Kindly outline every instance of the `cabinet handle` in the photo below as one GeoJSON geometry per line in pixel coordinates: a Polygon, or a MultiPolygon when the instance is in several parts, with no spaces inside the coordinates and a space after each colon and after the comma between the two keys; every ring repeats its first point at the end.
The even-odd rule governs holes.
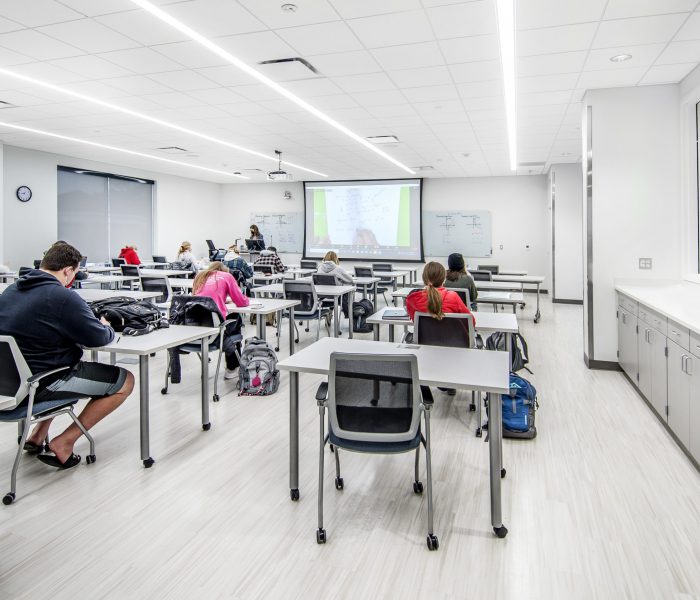
{"type": "Polygon", "coordinates": [[[652,330],[648,330],[648,342],[649,344],[653,344],[653,336],[654,332],[652,330]]]}
{"type": "Polygon", "coordinates": [[[622,318],[623,324],[626,324],[626,314],[624,311],[622,314],[622,318]]]}
{"type": "Polygon", "coordinates": [[[686,364],[688,357],[687,355],[683,354],[681,357],[681,367],[683,372],[687,373],[686,368],[686,364]]]}
{"type": "Polygon", "coordinates": [[[685,364],[686,369],[686,371],[685,369],[686,374],[691,375],[693,374],[693,368],[692,370],[693,362],[692,357],[688,356],[687,355],[686,366],[685,364]]]}

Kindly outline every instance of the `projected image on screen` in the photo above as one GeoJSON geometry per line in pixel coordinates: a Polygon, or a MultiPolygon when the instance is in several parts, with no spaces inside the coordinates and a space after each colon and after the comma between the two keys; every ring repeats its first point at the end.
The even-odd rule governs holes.
{"type": "Polygon", "coordinates": [[[421,180],[386,180],[382,181],[305,182],[306,234],[305,256],[312,258],[321,258],[329,250],[334,250],[344,259],[399,260],[422,260],[420,212],[421,206],[421,180]]]}

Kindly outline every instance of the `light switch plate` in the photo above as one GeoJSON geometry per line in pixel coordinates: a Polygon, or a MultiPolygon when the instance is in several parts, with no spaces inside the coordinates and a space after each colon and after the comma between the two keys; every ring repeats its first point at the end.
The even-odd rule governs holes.
{"type": "Polygon", "coordinates": [[[651,270],[652,268],[652,259],[650,258],[639,258],[639,269],[644,270],[651,270]]]}

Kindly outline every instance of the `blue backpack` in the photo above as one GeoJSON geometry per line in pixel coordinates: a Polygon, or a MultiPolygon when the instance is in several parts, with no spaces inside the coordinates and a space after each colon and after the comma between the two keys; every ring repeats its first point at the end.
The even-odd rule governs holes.
{"type": "Polygon", "coordinates": [[[511,372],[510,377],[510,393],[502,395],[502,407],[503,437],[512,438],[531,439],[537,436],[537,432],[535,425],[535,412],[538,406],[536,389],[529,381],[511,372]]]}

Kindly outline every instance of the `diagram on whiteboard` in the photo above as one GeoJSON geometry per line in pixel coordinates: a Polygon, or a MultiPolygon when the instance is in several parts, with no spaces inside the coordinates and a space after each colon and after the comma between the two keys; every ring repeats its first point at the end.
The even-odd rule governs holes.
{"type": "Polygon", "coordinates": [[[424,251],[427,256],[446,256],[457,251],[467,257],[489,257],[492,253],[491,228],[491,213],[487,211],[424,211],[423,216],[423,231],[424,251]]]}
{"type": "Polygon", "coordinates": [[[277,248],[278,252],[297,253],[302,252],[303,238],[303,213],[299,212],[285,213],[258,213],[250,212],[250,223],[257,224],[263,236],[267,246],[271,245],[277,248]]]}

